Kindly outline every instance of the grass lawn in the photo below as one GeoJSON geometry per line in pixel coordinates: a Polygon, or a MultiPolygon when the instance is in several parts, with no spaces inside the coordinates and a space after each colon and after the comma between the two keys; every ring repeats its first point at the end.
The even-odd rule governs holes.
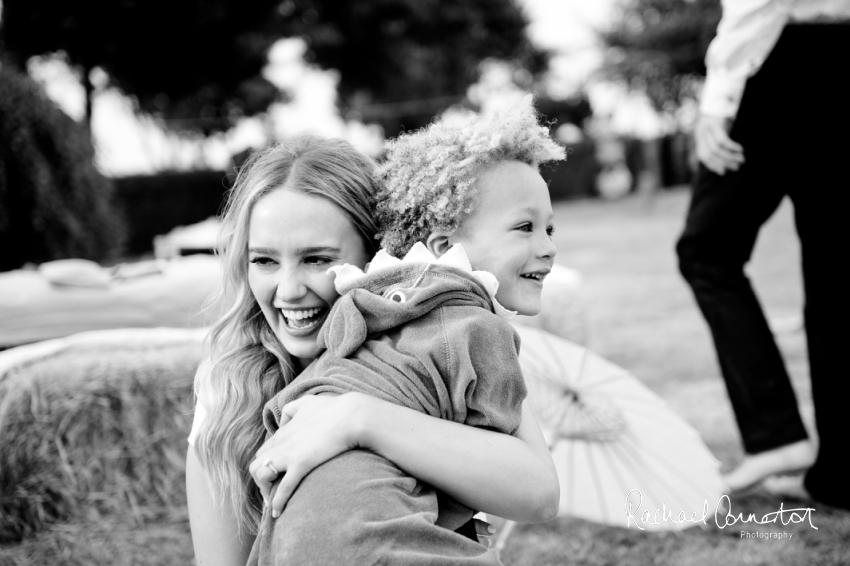
{"type": "MultiPolygon", "coordinates": [[[[673,247],[683,222],[688,199],[686,189],[663,191],[653,198],[635,197],[615,202],[585,201],[556,203],[558,262],[581,271],[591,330],[589,347],[632,372],[669,402],[674,410],[685,417],[701,434],[725,467],[733,466],[742,456],[738,435],[707,331],[688,288],[678,274],[673,247]]],[[[633,529],[606,527],[566,517],[543,525],[517,526],[501,556],[506,565],[577,565],[840,564],[850,564],[850,514],[815,505],[812,521],[817,531],[804,524],[694,528],[678,533],[650,534],[633,529]],[[790,540],[741,538],[741,530],[792,534],[790,540]]],[[[50,530],[19,545],[0,547],[0,565],[89,564],[193,564],[193,555],[187,519],[181,513],[166,522],[134,527],[130,508],[126,517],[109,524],[97,523],[56,525],[50,530]]],[[[771,321],[785,329],[778,334],[808,425],[813,424],[804,335],[797,324],[802,304],[799,255],[790,206],[786,203],[764,229],[749,270],[771,321]]],[[[779,510],[780,501],[757,489],[731,498],[733,511],[761,515],[779,510]]],[[[787,501],[784,508],[806,507],[799,502],[787,501]]]]}

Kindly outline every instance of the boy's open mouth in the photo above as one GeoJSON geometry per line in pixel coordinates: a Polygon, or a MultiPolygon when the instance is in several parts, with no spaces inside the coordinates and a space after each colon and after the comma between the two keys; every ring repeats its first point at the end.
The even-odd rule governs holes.
{"type": "Polygon", "coordinates": [[[286,325],[293,329],[300,330],[305,330],[314,327],[320,322],[328,309],[324,307],[316,307],[316,308],[297,310],[280,310],[284,318],[286,325]]]}
{"type": "Polygon", "coordinates": [[[534,280],[541,283],[548,273],[549,272],[543,271],[537,272],[520,274],[521,279],[522,278],[534,280]]]}

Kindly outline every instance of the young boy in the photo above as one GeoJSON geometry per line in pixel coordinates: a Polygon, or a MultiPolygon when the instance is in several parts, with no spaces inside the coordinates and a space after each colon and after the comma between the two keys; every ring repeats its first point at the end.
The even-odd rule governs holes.
{"type": "MultiPolygon", "coordinates": [[[[519,338],[506,320],[516,313],[532,315],[539,311],[542,282],[551,268],[556,251],[551,239],[553,218],[547,186],[536,170],[540,163],[563,159],[564,151],[549,138],[547,129],[539,125],[529,96],[521,105],[490,116],[441,121],[389,143],[386,163],[380,168],[377,207],[384,247],[364,273],[351,265],[336,269],[336,285],[340,295],[319,335],[319,345],[328,349],[311,366],[267,404],[263,418],[270,434],[277,430],[283,405],[306,394],[337,394],[358,391],[438,417],[512,434],[519,428],[525,389],[518,361],[519,338]]],[[[499,564],[496,554],[454,531],[470,519],[474,511],[407,475],[384,458],[364,450],[352,450],[319,466],[301,482],[278,520],[264,516],[250,563],[451,564],[499,564]]]]}

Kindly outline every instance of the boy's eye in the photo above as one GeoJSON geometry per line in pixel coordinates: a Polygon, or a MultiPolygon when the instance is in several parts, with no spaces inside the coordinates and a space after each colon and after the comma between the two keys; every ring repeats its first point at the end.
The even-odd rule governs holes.
{"type": "Polygon", "coordinates": [[[547,233],[551,238],[555,232],[555,228],[554,226],[550,226],[548,227],[547,228],[547,233]]]}
{"type": "Polygon", "coordinates": [[[533,231],[533,225],[530,223],[525,223],[520,225],[515,229],[522,231],[527,232],[533,231]]]}

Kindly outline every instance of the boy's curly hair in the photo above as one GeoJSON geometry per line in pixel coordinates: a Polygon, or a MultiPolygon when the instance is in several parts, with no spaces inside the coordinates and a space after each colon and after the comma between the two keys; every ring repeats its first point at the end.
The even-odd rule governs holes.
{"type": "Polygon", "coordinates": [[[501,161],[516,160],[537,168],[541,163],[565,159],[565,149],[550,138],[548,128],[539,124],[532,95],[526,95],[519,104],[502,107],[487,115],[471,114],[460,117],[443,118],[416,132],[404,134],[386,144],[386,159],[377,171],[376,214],[383,246],[392,256],[401,257],[418,241],[425,241],[433,231],[454,232],[471,209],[476,192],[474,185],[483,169],[501,161]]]}

